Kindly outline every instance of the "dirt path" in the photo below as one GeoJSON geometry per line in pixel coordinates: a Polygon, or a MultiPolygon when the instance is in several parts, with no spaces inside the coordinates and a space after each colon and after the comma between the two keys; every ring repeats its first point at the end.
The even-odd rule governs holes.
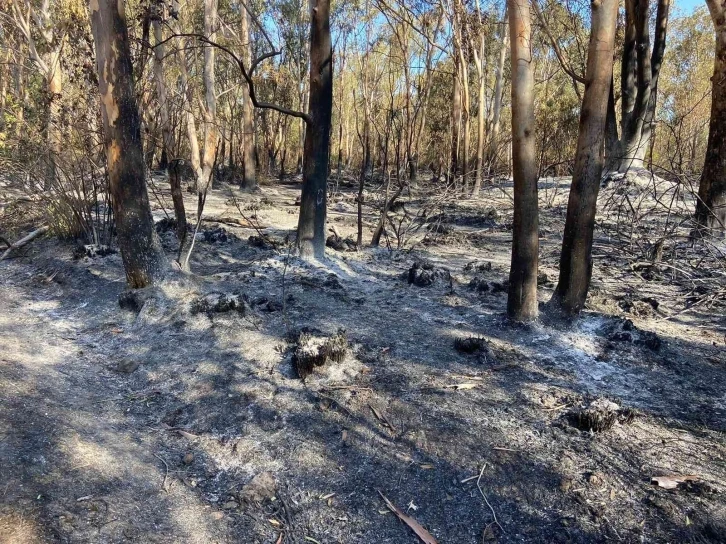
{"type": "Polygon", "coordinates": [[[0,415],[0,539],[4,542],[123,542],[211,542],[219,540],[224,528],[210,518],[209,506],[183,486],[172,486],[168,494],[161,489],[166,467],[155,454],[159,448],[158,434],[130,424],[120,400],[130,394],[128,384],[109,368],[112,364],[97,344],[108,343],[119,326],[116,297],[123,284],[104,281],[80,282],[60,271],[50,280],[51,270],[18,263],[4,268],[0,293],[0,354],[0,381],[2,404],[0,415]],[[75,289],[77,282],[91,287],[81,292],[75,289]]]}
{"type": "MultiPolygon", "coordinates": [[[[9,261],[0,270],[0,530],[1,542],[84,542],[415,543],[417,538],[386,509],[378,490],[429,529],[440,542],[718,542],[723,534],[726,469],[726,378],[721,331],[698,316],[671,322],[659,315],[639,316],[612,309],[626,287],[599,270],[589,312],[573,327],[546,325],[512,329],[502,318],[506,294],[494,291],[479,293],[466,287],[475,276],[500,284],[506,277],[508,245],[504,226],[476,232],[475,246],[432,245],[413,253],[379,250],[336,254],[322,267],[287,258],[286,249],[259,249],[246,241],[254,230],[206,223],[194,257],[195,279],[170,282],[153,292],[139,313],[118,308],[123,283],[119,255],[73,261],[70,248],[50,240],[39,242],[26,257],[9,261]],[[343,362],[320,370],[303,383],[292,370],[292,334],[304,327],[321,336],[344,330],[352,348],[343,362]],[[634,421],[600,433],[581,432],[572,426],[568,413],[602,396],[638,412],[634,421]],[[453,277],[426,287],[409,286],[406,276],[415,256],[447,268],[453,277]],[[275,500],[249,502],[245,490],[253,477],[265,471],[276,481],[275,500]],[[243,312],[207,313],[194,310],[200,299],[239,294],[243,312]],[[671,473],[698,475],[698,482],[673,492],[650,486],[650,477],[671,473]],[[486,339],[486,350],[472,356],[455,351],[453,340],[469,336],[486,339]],[[492,264],[479,272],[465,266],[472,261],[492,264]]],[[[295,225],[294,186],[267,190],[249,211],[278,240],[295,225]]],[[[209,199],[209,215],[220,217],[232,213],[228,194],[221,190],[209,199]]],[[[330,217],[344,235],[353,232],[353,213],[342,205],[330,217]]],[[[544,236],[543,270],[550,270],[556,239],[544,236]]],[[[171,251],[173,233],[162,233],[171,251]]],[[[470,227],[455,224],[454,235],[470,227]]]]}

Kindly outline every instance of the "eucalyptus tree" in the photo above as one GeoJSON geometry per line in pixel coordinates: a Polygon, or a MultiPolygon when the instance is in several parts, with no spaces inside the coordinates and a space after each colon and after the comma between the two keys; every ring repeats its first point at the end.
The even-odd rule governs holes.
{"type": "Polygon", "coordinates": [[[160,280],[167,270],[167,262],[155,231],[146,187],[144,158],[141,134],[141,123],[136,101],[124,0],[91,0],[90,9],[91,24],[95,45],[97,74],[103,124],[108,176],[119,245],[128,284],[133,288],[145,287],[160,280]]]}
{"type": "Polygon", "coordinates": [[[711,110],[708,141],[704,166],[700,181],[696,211],[696,219],[700,226],[710,229],[722,237],[726,231],[726,87],[723,83],[726,78],[726,5],[716,0],[706,0],[713,21],[715,36],[715,49],[713,73],[712,79],[711,110]]]}
{"type": "Polygon", "coordinates": [[[514,188],[514,209],[512,254],[509,278],[507,313],[512,320],[523,322],[534,320],[538,314],[537,285],[539,238],[538,215],[538,174],[535,145],[534,122],[534,81],[532,55],[530,6],[528,0],[508,0],[512,81],[511,86],[512,120],[512,145],[514,188]]]}
{"type": "Polygon", "coordinates": [[[560,263],[559,280],[551,301],[552,306],[567,314],[577,314],[584,307],[592,272],[592,247],[597,198],[604,164],[604,152],[603,145],[607,112],[608,95],[610,91],[613,67],[613,55],[618,5],[618,0],[600,0],[591,4],[591,29],[584,83],[585,87],[580,115],[578,139],[571,187],[569,196],[560,263]]]}

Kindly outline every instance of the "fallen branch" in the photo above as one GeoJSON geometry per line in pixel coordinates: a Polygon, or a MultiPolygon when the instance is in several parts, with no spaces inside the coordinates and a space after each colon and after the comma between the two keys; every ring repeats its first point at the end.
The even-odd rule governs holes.
{"type": "Polygon", "coordinates": [[[225,224],[247,228],[252,228],[256,230],[265,227],[260,227],[256,226],[249,221],[242,220],[238,218],[227,216],[211,216],[202,218],[202,223],[216,223],[225,224]]]}
{"type": "Polygon", "coordinates": [[[0,261],[1,261],[8,257],[12,250],[22,247],[36,238],[40,236],[49,230],[49,226],[44,225],[26,236],[15,242],[9,245],[5,252],[0,257],[0,261]]]}

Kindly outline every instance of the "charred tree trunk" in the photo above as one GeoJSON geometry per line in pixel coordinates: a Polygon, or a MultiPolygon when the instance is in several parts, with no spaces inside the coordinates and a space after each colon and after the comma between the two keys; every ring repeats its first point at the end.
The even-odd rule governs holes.
{"type": "Polygon", "coordinates": [[[298,230],[298,247],[301,258],[310,259],[323,259],[325,251],[325,232],[327,197],[327,186],[333,95],[333,81],[332,48],[330,30],[330,0],[311,0],[309,118],[305,133],[305,139],[303,169],[303,185],[298,230]]]}
{"type": "MultiPolygon", "coordinates": [[[[254,155],[255,140],[254,108],[247,89],[243,93],[243,133],[240,139],[242,147],[241,153],[243,164],[243,173],[240,185],[242,189],[249,190],[253,190],[258,187],[254,155]]],[[[248,12],[243,7],[242,12],[241,39],[243,43],[243,52],[242,57],[246,66],[250,66],[252,45],[250,41],[249,21],[250,17],[248,12]]]]}
{"type": "Polygon", "coordinates": [[[580,116],[577,148],[568,205],[560,263],[559,280],[550,304],[564,314],[571,315],[579,313],[584,306],[592,273],[592,247],[597,198],[604,163],[603,144],[607,114],[607,96],[610,91],[613,65],[612,61],[618,5],[618,0],[602,0],[591,3],[592,19],[585,80],[585,89],[580,116]]]}
{"type": "Polygon", "coordinates": [[[505,7],[503,21],[501,25],[500,36],[501,43],[498,62],[496,70],[493,103],[491,111],[491,118],[489,124],[489,129],[490,139],[487,160],[490,165],[496,160],[497,153],[501,114],[504,84],[504,71],[507,49],[507,42],[509,26],[507,20],[508,9],[505,7]]]}
{"type": "Polygon", "coordinates": [[[649,29],[650,13],[648,0],[626,0],[626,24],[622,66],[621,70],[622,104],[620,151],[621,158],[619,171],[625,172],[632,167],[642,167],[645,154],[648,148],[656,104],[658,77],[664,54],[670,5],[670,0],[658,0],[655,30],[656,31],[652,54],[649,29]]]}
{"type": "Polygon", "coordinates": [[[462,117],[461,99],[460,68],[460,64],[458,61],[458,50],[454,56],[455,60],[454,65],[454,71],[452,93],[451,141],[451,158],[449,183],[455,182],[458,171],[459,163],[460,132],[462,117]]]}
{"type": "MultiPolygon", "coordinates": [[[[204,58],[203,77],[205,94],[204,147],[202,158],[202,178],[197,190],[200,195],[212,188],[213,170],[217,152],[217,147],[219,140],[219,133],[217,129],[215,59],[215,47],[209,44],[204,45],[204,58]]],[[[204,35],[211,41],[216,40],[217,20],[217,0],[204,0],[204,35]]]]}
{"type": "Polygon", "coordinates": [[[655,126],[655,115],[657,103],[657,90],[660,71],[665,51],[666,43],[667,27],[669,16],[670,0],[659,0],[656,14],[655,31],[653,46],[653,50],[650,63],[651,71],[650,98],[645,113],[641,136],[644,149],[647,149],[653,145],[652,139],[655,126]]]}
{"type": "Polygon", "coordinates": [[[706,156],[699,186],[698,200],[696,210],[696,219],[700,227],[711,229],[713,233],[723,236],[726,231],[726,7],[716,0],[708,0],[707,4],[713,20],[716,37],[714,67],[712,79],[712,105],[706,156]]]}
{"type": "Polygon", "coordinates": [[[472,196],[478,196],[480,191],[484,175],[484,155],[486,136],[486,73],[484,65],[486,57],[486,37],[483,31],[480,37],[479,52],[476,60],[479,86],[478,87],[477,143],[476,164],[476,173],[472,196]]]}
{"type": "Polygon", "coordinates": [[[179,162],[174,155],[177,149],[174,132],[171,124],[167,102],[167,92],[164,78],[163,61],[165,54],[165,50],[163,42],[162,26],[160,21],[157,17],[153,22],[153,29],[156,45],[154,49],[154,72],[164,146],[161,160],[166,163],[163,167],[167,170],[177,226],[176,233],[181,247],[183,246],[186,238],[186,216],[179,172],[179,162]],[[168,153],[172,154],[171,161],[168,160],[168,153]]]}
{"type": "MultiPolygon", "coordinates": [[[[194,175],[195,185],[199,186],[203,177],[200,156],[200,151],[197,133],[196,121],[193,112],[194,96],[194,92],[189,82],[187,60],[186,59],[187,41],[182,39],[180,50],[176,51],[175,55],[179,69],[181,86],[186,100],[186,106],[184,115],[188,141],[190,150],[190,162],[194,175]]],[[[170,18],[170,25],[174,34],[180,34],[181,30],[178,20],[174,18],[170,18]]],[[[173,0],[173,10],[178,14],[180,9],[178,0],[173,0]]]]}
{"type": "Polygon", "coordinates": [[[145,181],[144,160],[140,127],[140,119],[135,98],[132,67],[123,0],[92,0],[90,6],[91,23],[96,50],[96,58],[110,189],[118,235],[118,241],[129,286],[133,288],[145,287],[161,279],[166,271],[166,261],[154,228],[145,181]]]}
{"type": "Polygon", "coordinates": [[[617,171],[618,167],[619,147],[619,142],[616,113],[615,108],[614,85],[613,77],[611,76],[610,86],[607,105],[605,136],[605,167],[606,171],[617,171]]]}
{"type": "Polygon", "coordinates": [[[537,163],[534,134],[534,79],[531,49],[531,18],[528,0],[508,0],[512,73],[511,97],[512,103],[512,144],[514,187],[514,210],[512,255],[510,273],[507,311],[511,320],[522,322],[534,320],[538,316],[537,284],[539,238],[538,231],[538,210],[537,163]]]}

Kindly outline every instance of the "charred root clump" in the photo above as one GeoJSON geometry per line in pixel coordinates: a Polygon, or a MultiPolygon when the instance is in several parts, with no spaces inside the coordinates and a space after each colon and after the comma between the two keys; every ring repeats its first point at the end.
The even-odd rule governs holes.
{"type": "Polygon", "coordinates": [[[357,244],[351,237],[343,238],[336,234],[332,234],[327,238],[326,242],[326,246],[340,252],[349,252],[357,250],[357,244]]]}
{"type": "Polygon", "coordinates": [[[224,243],[229,242],[232,235],[227,232],[227,230],[222,227],[215,228],[203,231],[202,235],[205,242],[210,243],[224,243]]]}
{"type": "Polygon", "coordinates": [[[481,262],[477,261],[473,261],[466,264],[463,268],[464,272],[479,272],[477,273],[492,272],[492,265],[491,261],[487,261],[481,262]]]}
{"type": "Polygon", "coordinates": [[[408,272],[408,283],[421,287],[427,287],[439,283],[450,286],[452,285],[452,277],[448,270],[441,268],[436,268],[431,262],[420,262],[416,261],[411,267],[408,272]]]}
{"type": "Polygon", "coordinates": [[[122,309],[139,313],[147,301],[157,296],[159,292],[157,288],[151,287],[150,288],[136,289],[130,289],[123,291],[118,297],[119,305],[122,309]]]}
{"type": "Polygon", "coordinates": [[[251,235],[248,239],[248,243],[250,246],[265,250],[274,250],[278,249],[281,245],[280,243],[265,236],[261,236],[251,235]]]}
{"type": "Polygon", "coordinates": [[[575,411],[571,416],[571,421],[574,426],[583,431],[602,432],[609,430],[614,425],[617,420],[617,415],[615,411],[611,411],[587,408],[575,411]]]}
{"type": "Polygon", "coordinates": [[[242,315],[246,314],[249,304],[246,296],[242,294],[211,293],[200,298],[192,302],[190,310],[192,314],[205,313],[210,316],[216,313],[223,313],[235,311],[242,315]]]}
{"type": "Polygon", "coordinates": [[[637,418],[637,413],[633,409],[627,408],[622,408],[615,403],[605,399],[597,399],[591,403],[587,408],[579,408],[570,412],[568,416],[571,424],[582,431],[595,432],[603,432],[609,430],[616,422],[623,425],[632,423],[637,418]]]}
{"type": "Polygon", "coordinates": [[[653,351],[659,351],[663,345],[661,338],[655,332],[640,330],[630,319],[622,319],[617,321],[606,337],[612,342],[620,342],[631,343],[644,346],[653,351]]]}
{"type": "Polygon", "coordinates": [[[320,336],[315,336],[305,332],[299,334],[292,361],[294,367],[298,375],[301,379],[305,379],[314,371],[315,367],[319,367],[331,362],[340,363],[344,360],[349,348],[349,344],[344,331],[340,331],[335,335],[330,337],[320,336]]]}
{"type": "Polygon", "coordinates": [[[87,244],[85,245],[81,245],[76,248],[73,255],[74,259],[90,258],[103,257],[117,253],[117,250],[107,245],[93,244],[87,244]]]}
{"type": "Polygon", "coordinates": [[[494,294],[508,291],[508,281],[490,281],[476,275],[470,282],[468,286],[470,290],[475,291],[480,294],[485,293],[489,293],[494,294]]]}
{"type": "Polygon", "coordinates": [[[472,354],[489,350],[485,340],[479,337],[468,337],[466,338],[456,338],[454,341],[454,347],[457,352],[467,354],[472,354]]]}
{"type": "MultiPolygon", "coordinates": [[[[177,220],[172,217],[165,217],[155,223],[155,229],[157,233],[162,234],[169,231],[176,232],[177,228],[177,220]]],[[[187,230],[190,231],[191,229],[191,225],[187,225],[187,230]]]]}

